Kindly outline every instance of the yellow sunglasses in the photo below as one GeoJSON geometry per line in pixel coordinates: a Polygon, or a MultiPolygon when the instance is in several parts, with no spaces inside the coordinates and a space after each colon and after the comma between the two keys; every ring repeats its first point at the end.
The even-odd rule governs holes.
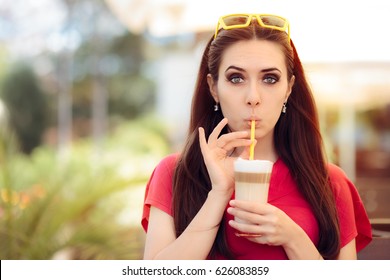
{"type": "Polygon", "coordinates": [[[226,30],[232,29],[243,28],[248,27],[251,23],[253,19],[257,19],[258,24],[263,27],[277,30],[286,32],[288,35],[288,39],[290,43],[290,26],[287,19],[276,15],[268,14],[230,14],[220,17],[217,24],[215,32],[214,39],[216,38],[220,29],[222,28],[226,30]]]}

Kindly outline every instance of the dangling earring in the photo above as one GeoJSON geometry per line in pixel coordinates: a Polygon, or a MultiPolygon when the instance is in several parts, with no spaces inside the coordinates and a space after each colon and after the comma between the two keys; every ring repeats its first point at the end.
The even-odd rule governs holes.
{"type": "Polygon", "coordinates": [[[284,113],[285,114],[287,109],[286,106],[286,102],[284,102],[282,109],[282,113],[284,113]]]}
{"type": "Polygon", "coordinates": [[[216,113],[219,109],[218,103],[217,102],[214,106],[214,110],[216,113]]]}

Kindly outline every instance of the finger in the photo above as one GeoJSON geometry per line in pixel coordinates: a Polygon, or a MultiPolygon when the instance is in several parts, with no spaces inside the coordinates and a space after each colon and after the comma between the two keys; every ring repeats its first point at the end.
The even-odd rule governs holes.
{"type": "Polygon", "coordinates": [[[210,144],[214,144],[218,138],[218,137],[223,129],[227,124],[229,119],[225,118],[224,119],[220,121],[216,127],[214,129],[210,135],[208,141],[210,144]]]}
{"type": "Polygon", "coordinates": [[[273,206],[267,203],[261,203],[254,201],[233,200],[232,200],[229,203],[232,207],[240,209],[244,211],[258,214],[263,215],[264,215],[270,212],[273,206]]]}
{"type": "Polygon", "coordinates": [[[227,211],[228,213],[241,220],[247,221],[248,223],[255,224],[262,224],[264,219],[262,218],[264,217],[256,213],[245,211],[244,211],[239,208],[235,208],[231,207],[227,209],[227,211]]]}
{"type": "Polygon", "coordinates": [[[219,147],[223,147],[224,146],[230,142],[238,139],[245,140],[243,139],[251,141],[248,138],[249,135],[248,132],[244,131],[239,131],[235,132],[231,132],[220,136],[217,141],[219,147]]]}
{"type": "MultiPolygon", "coordinates": [[[[249,159],[250,153],[250,144],[253,142],[250,142],[248,146],[244,149],[243,148],[243,152],[238,156],[241,158],[245,159],[249,159]]],[[[254,145],[256,145],[257,144],[257,140],[256,139],[252,140],[254,141],[254,145]]]]}
{"type": "Polygon", "coordinates": [[[252,142],[251,140],[245,139],[236,139],[226,144],[223,148],[228,151],[234,148],[240,147],[244,147],[248,146],[249,147],[252,142]]]}
{"type": "Polygon", "coordinates": [[[200,126],[198,130],[199,132],[199,141],[202,155],[204,156],[205,155],[205,151],[207,147],[207,143],[205,135],[205,132],[203,128],[201,127],[200,126]]]}
{"type": "Polygon", "coordinates": [[[266,236],[260,234],[258,235],[254,234],[254,235],[239,234],[235,234],[241,237],[245,237],[249,240],[253,242],[255,242],[260,244],[273,245],[266,241],[268,240],[267,239],[266,236]]]}
{"type": "Polygon", "coordinates": [[[234,220],[230,220],[229,223],[230,226],[240,232],[240,233],[244,233],[252,235],[262,235],[264,234],[261,229],[261,226],[260,226],[256,224],[244,223],[238,222],[234,220]]]}

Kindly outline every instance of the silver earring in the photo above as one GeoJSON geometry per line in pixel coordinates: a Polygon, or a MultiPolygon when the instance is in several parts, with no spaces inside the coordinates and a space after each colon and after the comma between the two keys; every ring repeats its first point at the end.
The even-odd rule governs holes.
{"type": "Polygon", "coordinates": [[[282,113],[284,113],[285,114],[287,109],[286,105],[286,101],[283,105],[282,109],[282,113]]]}
{"type": "Polygon", "coordinates": [[[219,109],[218,103],[217,102],[214,106],[214,110],[216,113],[219,109]]]}

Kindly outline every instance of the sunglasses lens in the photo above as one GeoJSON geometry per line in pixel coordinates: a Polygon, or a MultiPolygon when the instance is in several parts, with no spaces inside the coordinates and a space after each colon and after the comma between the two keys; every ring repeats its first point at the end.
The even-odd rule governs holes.
{"type": "Polygon", "coordinates": [[[285,26],[286,22],[284,19],[278,17],[272,16],[260,16],[261,19],[264,25],[269,26],[273,26],[277,27],[282,28],[285,26]]]}
{"type": "Polygon", "coordinates": [[[248,20],[249,20],[249,16],[243,15],[235,15],[233,16],[227,16],[223,18],[223,21],[226,26],[244,25],[247,24],[248,20]]]}
{"type": "Polygon", "coordinates": [[[285,31],[288,35],[289,40],[290,38],[290,34],[289,25],[286,19],[278,16],[273,15],[249,14],[234,14],[230,15],[227,15],[220,18],[217,25],[215,34],[213,38],[216,38],[220,29],[230,29],[243,28],[248,27],[251,23],[252,19],[257,21],[259,25],[266,28],[275,29],[279,31],[285,31]]]}

